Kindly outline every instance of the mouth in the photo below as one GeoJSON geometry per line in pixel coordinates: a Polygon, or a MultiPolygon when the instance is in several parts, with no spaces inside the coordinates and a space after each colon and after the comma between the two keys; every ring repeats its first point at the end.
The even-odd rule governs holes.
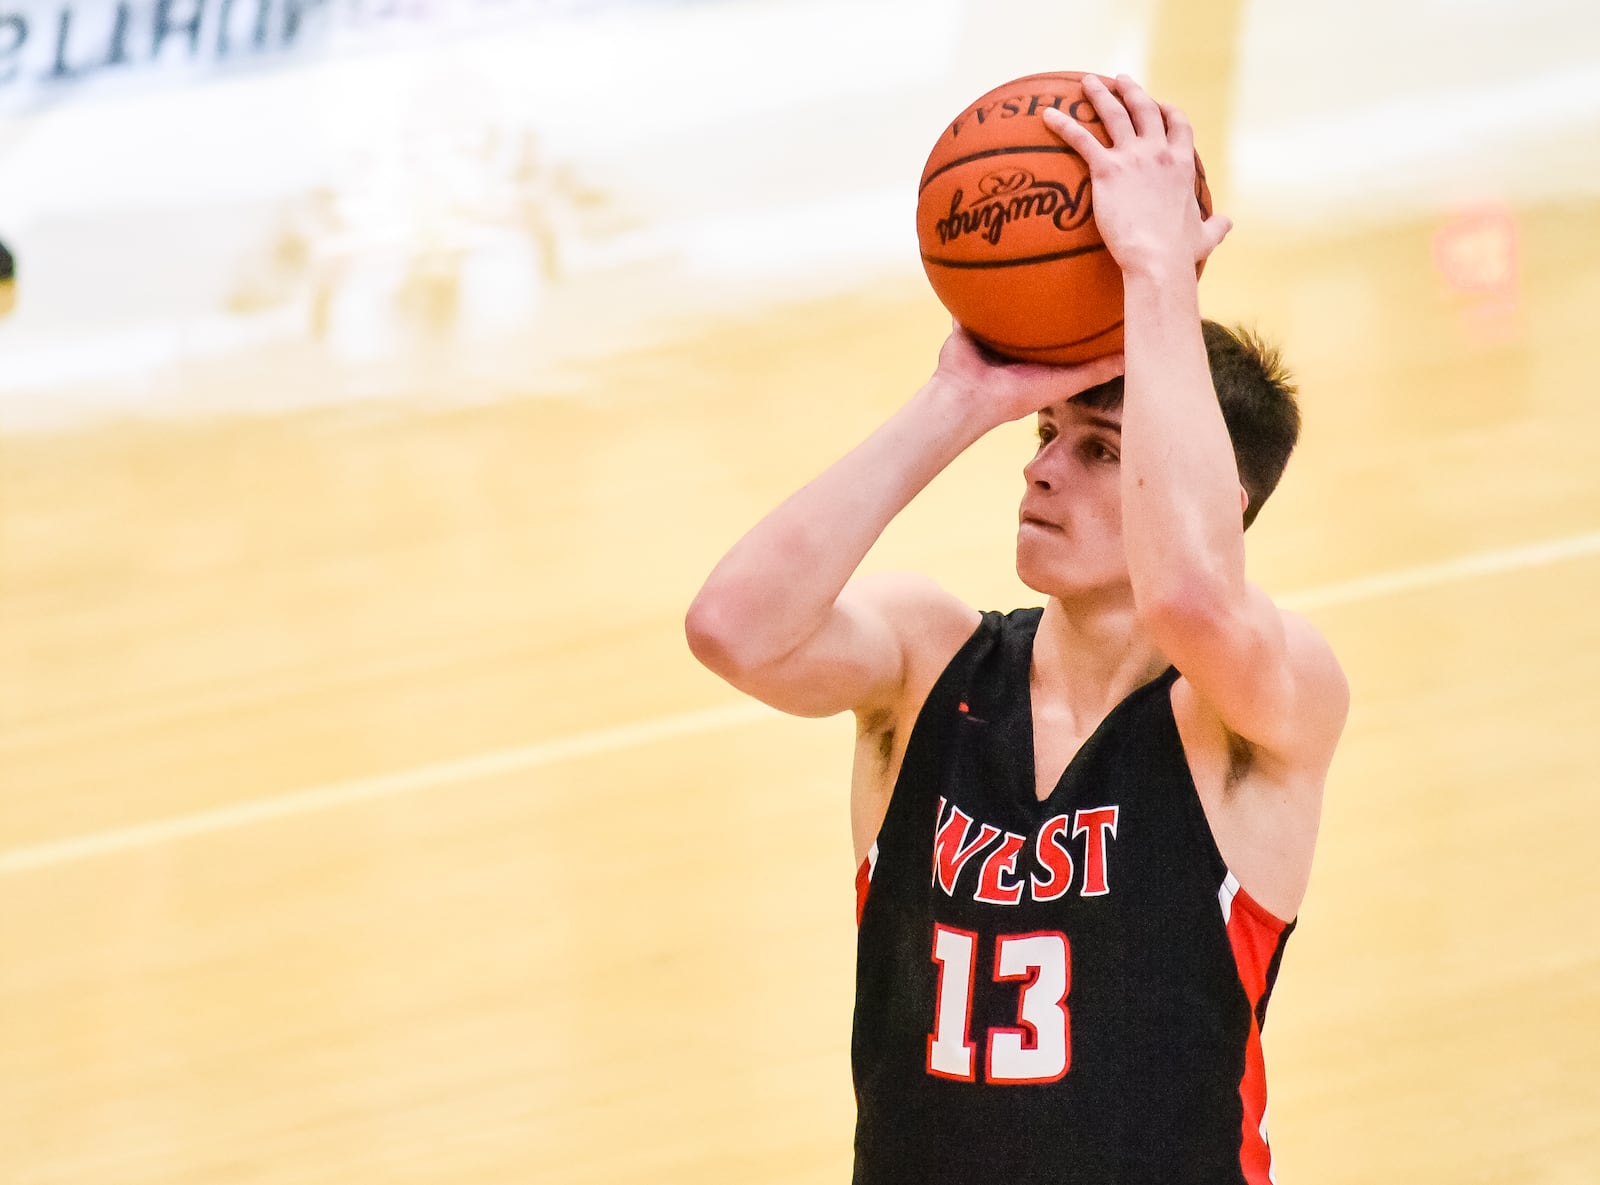
{"type": "Polygon", "coordinates": [[[1062,528],[1058,525],[1033,514],[1023,513],[1020,517],[1019,524],[1021,528],[1031,527],[1037,529],[1058,533],[1062,533],[1062,528]]]}

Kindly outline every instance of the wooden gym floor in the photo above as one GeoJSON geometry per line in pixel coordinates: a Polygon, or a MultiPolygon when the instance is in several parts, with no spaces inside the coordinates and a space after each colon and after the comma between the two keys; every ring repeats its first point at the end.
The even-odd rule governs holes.
{"type": "MultiPolygon", "coordinates": [[[[791,721],[743,701],[695,666],[681,641],[681,614],[703,575],[743,528],[884,417],[928,372],[945,324],[922,284],[907,281],[748,314],[590,367],[579,390],[467,409],[370,408],[103,427],[0,441],[0,1181],[10,1185],[839,1182],[848,1176],[853,1111],[847,1058],[854,931],[847,797],[850,721],[791,721]]],[[[1600,513],[1592,312],[1600,303],[1600,241],[1591,198],[1515,208],[1519,278],[1498,304],[1447,290],[1429,256],[1439,219],[1407,216],[1312,238],[1240,228],[1206,275],[1208,307],[1281,338],[1303,385],[1305,444],[1250,540],[1255,577],[1329,633],[1351,674],[1355,710],[1331,784],[1317,869],[1265,1031],[1279,1181],[1303,1185],[1412,1181],[1584,1185],[1600,1178],[1600,941],[1597,919],[1600,513]]],[[[1016,425],[974,448],[890,530],[870,566],[921,568],[986,608],[1033,602],[1011,574],[1012,523],[1029,428],[1016,425]]]]}

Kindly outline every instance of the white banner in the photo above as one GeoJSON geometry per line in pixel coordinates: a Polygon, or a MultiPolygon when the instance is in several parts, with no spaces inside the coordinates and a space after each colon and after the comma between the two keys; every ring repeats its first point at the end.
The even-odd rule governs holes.
{"type": "MultiPolygon", "coordinates": [[[[9,0],[0,4],[0,109],[22,110],[112,90],[177,84],[326,55],[343,56],[421,43],[440,44],[459,36],[589,14],[626,5],[630,0],[9,0]]],[[[652,0],[660,7],[675,0],[652,0]]]]}

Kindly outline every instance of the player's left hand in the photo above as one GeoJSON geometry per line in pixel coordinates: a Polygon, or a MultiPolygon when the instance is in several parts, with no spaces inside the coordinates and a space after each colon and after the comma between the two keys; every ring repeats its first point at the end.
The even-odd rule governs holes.
{"type": "Polygon", "coordinates": [[[1217,214],[1204,218],[1195,199],[1196,178],[1193,130],[1186,117],[1176,107],[1157,103],[1130,76],[1118,75],[1114,90],[1097,76],[1085,75],[1082,87],[1111,139],[1109,148],[1079,122],[1053,108],[1042,112],[1047,126],[1086,161],[1090,171],[1095,222],[1107,247],[1125,273],[1171,267],[1181,256],[1190,266],[1204,261],[1233,227],[1230,218],[1217,214]]]}

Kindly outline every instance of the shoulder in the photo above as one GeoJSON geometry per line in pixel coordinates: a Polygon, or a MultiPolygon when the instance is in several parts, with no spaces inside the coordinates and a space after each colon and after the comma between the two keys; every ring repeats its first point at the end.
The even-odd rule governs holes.
{"type": "Polygon", "coordinates": [[[1299,729],[1290,746],[1309,758],[1326,760],[1330,758],[1347,722],[1351,699],[1348,679],[1332,647],[1324,636],[1310,621],[1299,614],[1280,608],[1284,631],[1286,661],[1293,684],[1299,729]]]}
{"type": "Polygon", "coordinates": [[[848,598],[868,600],[881,605],[911,608],[922,607],[935,610],[955,604],[965,608],[965,604],[931,577],[921,573],[897,571],[858,575],[849,581],[841,595],[848,598]]]}
{"type": "Polygon", "coordinates": [[[871,713],[875,727],[889,726],[914,716],[941,673],[965,643],[983,623],[985,615],[956,596],[927,575],[895,572],[868,575],[853,579],[840,596],[840,602],[857,611],[869,612],[887,626],[900,650],[903,678],[893,703],[875,705],[871,713]]]}
{"type": "Polygon", "coordinates": [[[1294,918],[1306,891],[1319,826],[1325,783],[1350,709],[1349,685],[1329,643],[1311,623],[1293,613],[1282,613],[1284,681],[1290,697],[1284,724],[1267,738],[1247,740],[1229,726],[1193,684],[1180,676],[1171,690],[1172,710],[1206,820],[1225,864],[1255,900],[1279,918],[1294,918]]]}
{"type": "Polygon", "coordinates": [[[1250,730],[1229,723],[1223,708],[1182,672],[1173,689],[1173,706],[1191,731],[1213,738],[1238,759],[1246,753],[1251,764],[1264,764],[1299,779],[1308,775],[1318,781],[1328,768],[1347,721],[1351,701],[1349,683],[1330,643],[1307,618],[1272,604],[1265,610],[1275,621],[1276,643],[1252,652],[1251,657],[1272,669],[1239,676],[1237,683],[1264,687],[1271,710],[1252,714],[1250,730]]]}
{"type": "Polygon", "coordinates": [[[841,602],[855,608],[871,611],[887,622],[901,640],[908,656],[926,646],[940,647],[944,638],[959,633],[963,638],[972,633],[982,621],[983,615],[926,575],[900,572],[865,575],[852,580],[839,596],[841,602]]]}

